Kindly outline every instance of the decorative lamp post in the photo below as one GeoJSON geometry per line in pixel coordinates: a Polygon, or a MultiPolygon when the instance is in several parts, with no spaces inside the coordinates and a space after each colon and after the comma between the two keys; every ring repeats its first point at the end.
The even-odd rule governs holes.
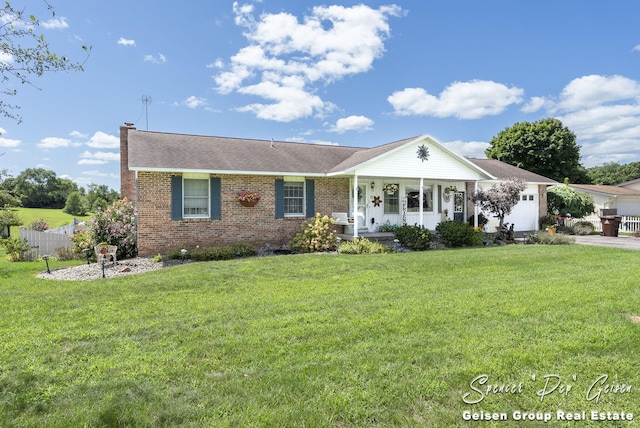
{"type": "Polygon", "coordinates": [[[85,254],[87,260],[87,264],[90,264],[89,251],[91,250],[88,248],[86,248],[82,250],[85,254]]]}
{"type": "Polygon", "coordinates": [[[100,259],[102,270],[102,278],[106,278],[105,273],[105,266],[107,258],[106,255],[102,254],[100,255],[100,259]]]}
{"type": "Polygon", "coordinates": [[[48,262],[49,258],[49,255],[43,255],[42,257],[44,261],[45,259],[47,270],[47,274],[51,274],[51,273],[48,262]]]}
{"type": "Polygon", "coordinates": [[[187,252],[187,250],[183,248],[181,251],[181,262],[183,265],[187,252]]]}

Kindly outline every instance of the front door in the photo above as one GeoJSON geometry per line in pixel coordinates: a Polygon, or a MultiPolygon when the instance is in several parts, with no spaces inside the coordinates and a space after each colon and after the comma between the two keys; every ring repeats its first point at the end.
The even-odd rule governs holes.
{"type": "Polygon", "coordinates": [[[465,222],[465,205],[466,207],[465,198],[465,192],[458,191],[454,193],[454,205],[453,220],[456,222],[465,222]]]}
{"type": "Polygon", "coordinates": [[[358,195],[357,210],[356,214],[358,218],[357,219],[359,229],[363,229],[368,227],[367,220],[367,203],[368,199],[367,190],[368,186],[364,185],[358,185],[358,195]]]}

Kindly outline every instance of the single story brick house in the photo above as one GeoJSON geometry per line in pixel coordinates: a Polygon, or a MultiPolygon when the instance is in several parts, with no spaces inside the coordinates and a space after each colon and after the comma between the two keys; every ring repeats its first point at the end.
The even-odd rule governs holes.
{"type": "Polygon", "coordinates": [[[546,214],[546,190],[554,181],[495,160],[465,158],[455,153],[426,134],[370,148],[325,145],[141,131],[129,124],[120,127],[121,195],[135,202],[138,219],[138,246],[140,255],[152,255],[183,246],[226,244],[239,241],[277,245],[288,243],[306,220],[317,214],[346,213],[351,222],[343,226],[346,232],[356,237],[363,233],[376,231],[383,224],[419,224],[433,230],[442,220],[477,221],[478,210],[468,199],[476,189],[516,176],[529,183],[511,217],[505,219],[516,224],[516,230],[537,230],[540,216],[546,214]],[[240,191],[258,192],[262,197],[254,207],[243,206],[235,199],[240,191]]]}

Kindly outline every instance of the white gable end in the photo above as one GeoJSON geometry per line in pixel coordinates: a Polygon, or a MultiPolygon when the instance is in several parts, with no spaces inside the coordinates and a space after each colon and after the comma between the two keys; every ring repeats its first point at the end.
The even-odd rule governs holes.
{"type": "Polygon", "coordinates": [[[422,138],[408,144],[374,159],[355,168],[357,175],[386,177],[419,178],[447,180],[462,180],[467,181],[484,180],[491,178],[465,159],[445,149],[438,143],[428,138],[422,138]],[[423,145],[428,149],[428,157],[424,160],[420,159],[418,155],[419,148],[423,145]]]}

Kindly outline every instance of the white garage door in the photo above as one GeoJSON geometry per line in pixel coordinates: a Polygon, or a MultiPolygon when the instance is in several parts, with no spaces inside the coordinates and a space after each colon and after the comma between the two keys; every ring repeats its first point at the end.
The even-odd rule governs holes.
{"type": "Polygon", "coordinates": [[[524,193],[520,195],[520,200],[514,208],[511,214],[505,217],[505,223],[514,224],[514,231],[526,231],[537,230],[537,225],[539,217],[539,212],[538,195],[531,193],[524,193]]]}

